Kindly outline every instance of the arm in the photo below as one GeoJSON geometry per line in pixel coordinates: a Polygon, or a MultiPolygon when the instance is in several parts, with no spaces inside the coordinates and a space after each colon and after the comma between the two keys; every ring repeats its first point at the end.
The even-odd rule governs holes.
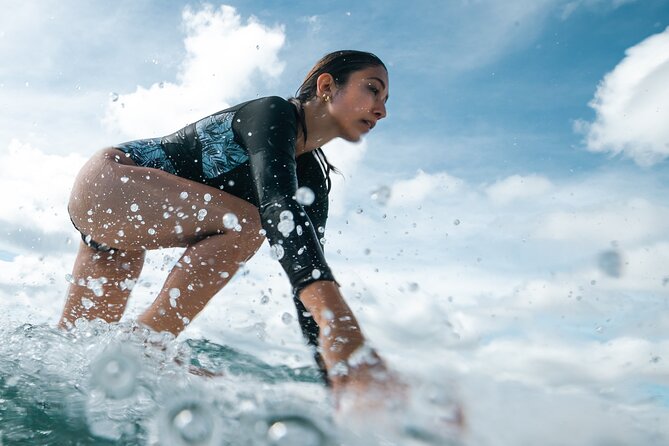
{"type": "Polygon", "coordinates": [[[340,292],[335,282],[329,281],[317,281],[303,288],[299,295],[300,299],[311,314],[320,328],[319,343],[324,361],[328,371],[332,371],[335,365],[346,362],[351,354],[364,343],[364,338],[361,332],[358,322],[340,292]]]}
{"type": "MultiPolygon", "coordinates": [[[[386,369],[375,353],[371,350],[361,364],[351,364],[350,355],[362,346],[364,340],[357,321],[339,291],[331,271],[326,262],[319,239],[318,226],[311,221],[307,212],[294,198],[297,190],[297,164],[295,156],[295,141],[297,130],[297,119],[293,105],[280,98],[265,98],[248,104],[239,109],[233,119],[233,127],[238,143],[248,150],[250,167],[258,199],[262,225],[273,251],[287,275],[295,292],[319,326],[319,347],[334,387],[339,390],[350,381],[364,385],[377,377],[369,373],[371,368],[386,369]]],[[[327,212],[317,211],[323,206],[317,206],[309,210],[319,225],[324,225],[327,212]]]]}
{"type": "Polygon", "coordinates": [[[248,103],[237,111],[233,120],[233,128],[237,142],[248,150],[252,178],[258,200],[261,222],[274,254],[281,264],[295,290],[300,290],[314,281],[335,280],[325,260],[316,230],[303,207],[295,199],[297,184],[295,145],[297,126],[296,110],[293,105],[278,97],[270,97],[248,103]]]}

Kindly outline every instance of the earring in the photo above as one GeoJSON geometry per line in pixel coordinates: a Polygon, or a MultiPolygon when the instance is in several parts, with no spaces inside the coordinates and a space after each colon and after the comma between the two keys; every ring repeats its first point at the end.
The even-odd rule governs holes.
{"type": "Polygon", "coordinates": [[[324,102],[328,103],[329,101],[330,103],[330,96],[328,95],[324,95],[323,98],[324,102]]]}

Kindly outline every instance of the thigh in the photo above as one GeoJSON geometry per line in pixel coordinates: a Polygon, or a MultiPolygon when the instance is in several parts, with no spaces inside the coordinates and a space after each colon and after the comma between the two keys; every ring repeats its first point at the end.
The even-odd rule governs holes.
{"type": "Polygon", "coordinates": [[[84,166],[77,177],[70,199],[69,209],[72,220],[80,231],[99,243],[122,249],[155,249],[163,247],[181,247],[190,245],[208,236],[229,231],[223,224],[224,215],[231,213],[237,217],[242,230],[238,235],[258,236],[258,232],[261,228],[258,210],[254,205],[218,189],[152,168],[137,166],[121,150],[109,148],[96,153],[84,166]]]}

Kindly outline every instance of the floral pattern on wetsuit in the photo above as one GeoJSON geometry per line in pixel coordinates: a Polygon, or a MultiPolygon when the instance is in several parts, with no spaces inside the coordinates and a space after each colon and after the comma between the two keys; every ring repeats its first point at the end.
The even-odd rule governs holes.
{"type": "Polygon", "coordinates": [[[204,177],[209,179],[218,177],[222,174],[230,171],[249,159],[247,151],[234,141],[234,135],[232,127],[232,120],[235,113],[220,113],[202,119],[196,123],[196,132],[202,147],[202,165],[204,177]]]}
{"type": "Polygon", "coordinates": [[[161,145],[161,138],[152,138],[132,141],[117,145],[115,147],[128,154],[133,161],[138,165],[162,170],[172,174],[176,173],[175,169],[172,163],[168,158],[161,145]]]}

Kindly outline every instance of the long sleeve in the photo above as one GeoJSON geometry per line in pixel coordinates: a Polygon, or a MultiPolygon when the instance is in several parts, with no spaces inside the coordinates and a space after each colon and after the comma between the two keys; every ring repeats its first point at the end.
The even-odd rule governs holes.
{"type": "MultiPolygon", "coordinates": [[[[316,280],[335,280],[324,257],[323,250],[319,240],[322,236],[312,222],[304,208],[295,198],[298,186],[295,148],[297,129],[297,118],[294,106],[280,97],[269,97],[250,102],[242,107],[236,112],[233,122],[233,128],[237,142],[248,150],[250,168],[258,200],[262,226],[270,243],[273,254],[279,260],[293,287],[297,291],[316,280]]],[[[313,214],[324,223],[323,213],[314,209],[313,214]]]]}

